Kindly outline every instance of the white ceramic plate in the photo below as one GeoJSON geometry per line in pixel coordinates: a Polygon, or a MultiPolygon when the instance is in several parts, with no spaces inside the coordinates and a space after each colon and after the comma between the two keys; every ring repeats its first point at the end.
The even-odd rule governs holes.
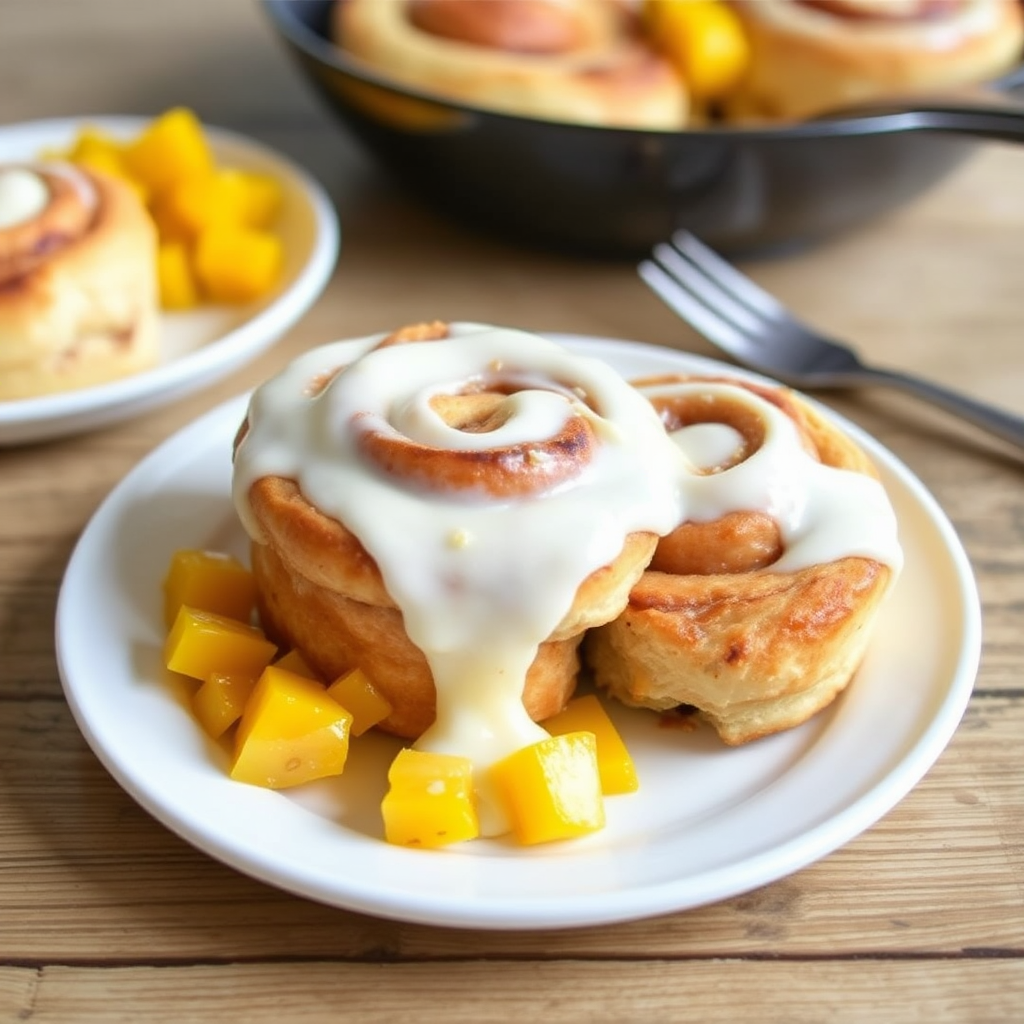
{"type": "MultiPolygon", "coordinates": [[[[241,398],[211,412],[154,451],[112,492],[86,529],[65,574],[57,616],[57,652],[67,698],[87,741],[118,782],[158,820],[210,855],[275,886],[339,907],[418,922],[486,928],[549,928],[613,922],[694,907],[750,890],[789,874],[835,849],[878,820],[918,782],[949,741],[969,699],[980,653],[980,611],[972,573],[955,533],[934,500],[904,465],[851,424],[843,423],[877,461],[898,515],[907,562],[857,679],[832,707],[800,728],[739,748],[725,748],[706,727],[690,733],[658,727],[655,716],[610,706],[638,766],[640,792],[608,799],[608,828],[582,840],[525,849],[500,840],[479,840],[434,853],[385,845],[378,811],[388,761],[398,747],[389,738],[367,735],[354,742],[345,775],[283,794],[232,782],[226,775],[227,751],[206,740],[185,706],[186,693],[161,666],[161,582],[174,549],[203,546],[245,553],[246,544],[230,503],[230,442],[246,406],[241,398]]],[[[634,343],[561,337],[572,347],[610,362],[628,376],[673,371],[736,372],[717,363],[634,343]]]]}
{"type": "MultiPolygon", "coordinates": [[[[285,266],[281,285],[266,299],[249,306],[207,306],[196,310],[161,314],[161,361],[156,367],[121,380],[76,391],[16,401],[0,401],[0,445],[23,443],[76,433],[115,422],[153,408],[219,380],[266,349],[302,316],[324,288],[334,268],[339,245],[339,228],[334,208],[321,186],[293,162],[250,139],[221,129],[205,128],[212,150],[220,164],[273,174],[283,185],[284,201],[278,228],[285,244],[285,266]]],[[[48,120],[0,127],[0,163],[37,158],[42,151],[67,147],[82,127],[90,124],[121,137],[134,137],[148,121],[127,116],[48,120]]]]}

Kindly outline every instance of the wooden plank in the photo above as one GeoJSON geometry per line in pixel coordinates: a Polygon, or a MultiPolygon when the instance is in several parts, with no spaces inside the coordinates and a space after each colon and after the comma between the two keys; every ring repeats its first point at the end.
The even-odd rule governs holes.
{"type": "Polygon", "coordinates": [[[879,1019],[891,1024],[1016,1021],[1024,1001],[1024,965],[1019,961],[982,960],[934,961],[777,962],[668,960],[657,962],[447,962],[423,964],[298,963],[230,964],[173,968],[98,968],[55,966],[40,970],[0,968],[0,1012],[5,1020],[31,1019],[35,1024],[174,1021],[219,1024],[225,1020],[245,1020],[248,1024],[353,1020],[373,1024],[415,1020],[424,1024],[484,1024],[522,1019],[582,1020],[598,1024],[626,1021],[754,1020],[761,1024],[856,1024],[879,1019]]]}
{"type": "Polygon", "coordinates": [[[84,745],[65,706],[60,701],[6,702],[0,712],[0,958],[37,962],[89,960],[99,955],[111,963],[132,963],[143,949],[149,962],[278,957],[368,957],[409,958],[488,956],[835,956],[922,953],[956,956],[968,951],[1024,952],[1024,813],[1020,799],[1019,738],[1024,728],[1024,699],[975,699],[949,749],[922,783],[876,827],[825,860],[774,884],[719,904],[651,921],[553,933],[481,933],[392,923],[323,907],[257,883],[197,852],[145,814],[107,775],[84,745]]]}

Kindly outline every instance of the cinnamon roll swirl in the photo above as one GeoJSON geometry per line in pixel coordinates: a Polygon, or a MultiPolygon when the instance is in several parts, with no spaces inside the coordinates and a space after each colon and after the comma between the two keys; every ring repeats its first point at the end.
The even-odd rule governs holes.
{"type": "Polygon", "coordinates": [[[338,46],[399,83],[476,106],[553,121],[673,130],[685,125],[689,97],[677,72],[645,39],[635,12],[618,0],[341,0],[334,9],[333,38],[338,46]]]}
{"type": "Polygon", "coordinates": [[[733,0],[733,7],[742,20],[750,42],[751,58],[747,76],[731,99],[730,112],[735,119],[804,119],[847,104],[878,98],[954,88],[996,78],[1021,59],[1024,42],[1024,21],[1018,0],[733,0]]]}
{"type": "Polygon", "coordinates": [[[156,232],[144,206],[127,184],[102,174],[56,163],[0,166],[0,400],[20,399],[89,386],[134,373],[155,363],[158,355],[158,304],[155,263],[156,232]]]}
{"type": "Polygon", "coordinates": [[[576,686],[578,646],[585,630],[617,617],[653,553],[657,539],[678,521],[677,489],[665,466],[679,459],[650,404],[610,368],[527,333],[470,324],[432,324],[396,334],[328,345],[305,355],[254,394],[235,452],[234,493],[239,514],[253,539],[253,567],[259,587],[261,618],[270,633],[297,647],[326,678],[359,664],[394,708],[383,728],[432,749],[469,756],[479,768],[545,735],[534,723],[560,710],[576,686]]]}
{"type": "Polygon", "coordinates": [[[855,443],[790,391],[724,381],[675,377],[639,383],[692,467],[685,521],[660,541],[651,565],[631,592],[627,608],[616,620],[589,633],[584,651],[599,686],[627,704],[662,711],[695,708],[731,746],[798,725],[833,701],[850,681],[863,656],[879,606],[901,564],[894,514],[869,460],[855,443]]]}

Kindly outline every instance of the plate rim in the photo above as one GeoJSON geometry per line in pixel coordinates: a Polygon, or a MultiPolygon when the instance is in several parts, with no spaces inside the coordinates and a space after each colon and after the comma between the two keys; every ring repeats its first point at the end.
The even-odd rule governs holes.
{"type": "MultiPolygon", "coordinates": [[[[0,402],[0,446],[28,443],[91,429],[155,408],[190,391],[209,386],[269,347],[307,312],[325,288],[336,267],[342,235],[338,214],[326,190],[314,176],[286,154],[242,132],[203,122],[203,129],[213,148],[233,147],[279,170],[296,186],[313,219],[316,231],[309,251],[291,282],[255,313],[214,340],[171,361],[119,379],[69,391],[0,402]]],[[[40,132],[62,138],[87,125],[120,134],[134,133],[153,121],[152,117],[112,114],[41,119],[0,126],[0,150],[8,137],[40,132]]]]}
{"type": "MultiPolygon", "coordinates": [[[[541,902],[474,896],[472,900],[442,906],[444,896],[417,896],[349,886],[345,892],[327,892],[308,877],[282,873],[251,850],[238,850],[231,837],[202,835],[160,803],[159,794],[139,791],[130,774],[98,740],[73,684],[64,646],[62,624],[72,612],[69,585],[94,532],[136,482],[159,466],[169,453],[233,413],[239,418],[248,397],[242,394],[219,405],[157,446],[106,497],[81,535],[69,562],[57,604],[55,643],[62,688],[81,732],[107,771],[153,817],[200,850],[247,875],[288,892],[341,908],[412,923],[484,929],[527,930],[592,926],[633,920],[707,905],[783,878],[835,851],[881,819],[910,792],[937,760],[957,729],[972,692],[981,653],[981,608],[972,568],[951,522],[928,489],[902,461],[859,427],[826,406],[824,411],[897,476],[937,531],[960,586],[958,596],[964,610],[963,637],[955,662],[945,674],[936,709],[908,750],[888,760],[889,770],[840,811],[829,815],[824,822],[749,858],[755,868],[738,887],[736,863],[701,873],[701,898],[678,898],[688,879],[608,892],[589,900],[578,894],[568,899],[541,902]]],[[[668,348],[623,339],[543,332],[562,343],[612,351],[625,347],[672,361],[755,379],[768,379],[707,358],[668,348]]],[[[381,840],[359,835],[357,839],[383,846],[381,840]]]]}

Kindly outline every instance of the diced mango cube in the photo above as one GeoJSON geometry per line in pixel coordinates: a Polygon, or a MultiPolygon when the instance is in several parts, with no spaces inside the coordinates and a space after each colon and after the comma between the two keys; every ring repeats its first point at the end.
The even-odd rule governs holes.
{"type": "Polygon", "coordinates": [[[306,678],[319,681],[319,676],[310,666],[301,652],[298,648],[293,648],[273,663],[275,668],[282,669],[306,678]]]}
{"type": "Polygon", "coordinates": [[[321,684],[270,665],[261,675],[243,713],[235,738],[235,754],[230,773],[232,779],[275,789],[284,788],[342,773],[348,755],[351,715],[328,696],[321,684]]]}
{"type": "Polygon", "coordinates": [[[328,688],[328,694],[353,714],[352,732],[353,736],[359,736],[392,714],[392,706],[377,690],[362,669],[356,668],[335,680],[328,688]]]}
{"type": "Polygon", "coordinates": [[[606,823],[597,758],[596,738],[592,732],[576,732],[547,738],[515,752],[491,767],[489,777],[505,806],[511,820],[514,834],[520,843],[529,845],[576,837],[599,830],[606,823]]]}
{"type": "Polygon", "coordinates": [[[602,791],[605,795],[622,794],[636,791],[639,785],[634,763],[618,731],[598,698],[591,693],[571,700],[564,710],[544,722],[543,727],[554,736],[575,732],[592,732],[595,736],[602,791]]]}
{"type": "Polygon", "coordinates": [[[473,795],[472,764],[468,758],[452,755],[427,752],[407,748],[400,751],[392,763],[388,773],[389,789],[381,804],[386,841],[395,845],[429,848],[435,848],[475,838],[480,833],[473,795]]]}
{"type": "Polygon", "coordinates": [[[193,696],[192,703],[193,712],[203,728],[214,740],[224,734],[241,716],[247,701],[255,688],[256,680],[253,676],[232,675],[216,672],[208,676],[193,696]]]}
{"type": "Polygon", "coordinates": [[[209,226],[216,224],[247,226],[249,198],[245,181],[240,172],[213,168],[210,173],[173,182],[168,187],[155,207],[158,223],[172,236],[193,239],[209,226]]]}
{"type": "Polygon", "coordinates": [[[172,108],[150,122],[141,134],[124,148],[124,161],[129,170],[155,194],[160,192],[176,181],[209,173],[214,161],[199,120],[193,112],[184,108],[172,108]]]}
{"type": "Polygon", "coordinates": [[[267,639],[257,627],[222,616],[182,605],[165,642],[164,659],[168,669],[202,681],[214,672],[257,677],[276,654],[276,645],[267,639]]]}
{"type": "Polygon", "coordinates": [[[719,99],[737,84],[750,62],[750,46],[739,18],[722,0],[647,0],[645,11],[654,41],[681,72],[693,96],[699,100],[719,99]]]}
{"type": "Polygon", "coordinates": [[[276,235],[264,230],[235,226],[216,224],[202,231],[196,243],[194,262],[196,274],[205,293],[215,301],[234,303],[251,301],[268,293],[275,284],[281,271],[283,256],[281,241],[276,235]]]}
{"type": "Polygon", "coordinates": [[[199,304],[200,300],[199,288],[193,272],[190,258],[186,245],[181,242],[163,242],[158,246],[157,259],[157,275],[161,306],[168,310],[181,310],[193,308],[199,304]]]}
{"type": "Polygon", "coordinates": [[[243,223],[253,228],[268,228],[280,212],[283,202],[283,190],[280,182],[271,175],[257,172],[241,171],[232,171],[243,181],[245,198],[243,223]]]}
{"type": "Polygon", "coordinates": [[[163,585],[165,621],[169,626],[173,623],[182,605],[223,616],[242,622],[248,622],[254,609],[257,589],[253,575],[238,559],[225,553],[195,549],[181,549],[174,553],[168,573],[163,585]]]}

